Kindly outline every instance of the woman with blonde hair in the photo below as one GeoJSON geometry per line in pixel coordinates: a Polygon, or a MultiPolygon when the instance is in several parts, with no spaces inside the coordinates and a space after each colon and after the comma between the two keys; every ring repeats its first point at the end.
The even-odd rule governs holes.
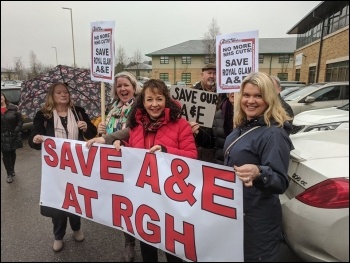
{"type": "MultiPolygon", "coordinates": [[[[97,129],[91,122],[88,116],[83,108],[74,105],[70,95],[69,88],[65,83],[58,82],[51,85],[47,94],[45,103],[41,109],[36,114],[33,121],[33,128],[28,140],[30,147],[39,150],[41,150],[42,143],[44,140],[43,136],[49,136],[83,141],[86,139],[94,138],[97,134],[97,129]]],[[[65,236],[68,218],[73,232],[73,236],[76,241],[80,242],[84,240],[84,235],[80,228],[81,226],[81,217],[61,210],[44,206],[40,207],[41,214],[52,218],[53,230],[55,238],[53,246],[53,250],[56,252],[60,251],[63,247],[63,237],[65,236]]]]}
{"type": "MultiPolygon", "coordinates": [[[[117,131],[121,130],[126,127],[126,121],[129,115],[131,108],[134,103],[136,94],[141,90],[139,83],[136,79],[131,73],[127,72],[120,72],[115,75],[114,80],[114,87],[112,92],[113,100],[113,104],[106,117],[106,121],[98,123],[98,133],[101,135],[110,134],[117,131]]],[[[134,246],[135,248],[135,238],[132,236],[124,232],[125,241],[125,245],[124,250],[122,256],[124,262],[130,262],[134,261],[135,255],[134,246]]]]}
{"type": "Polygon", "coordinates": [[[225,165],[233,167],[236,175],[243,183],[244,234],[244,259],[249,262],[258,261],[271,262],[276,261],[282,239],[282,214],[279,194],[283,194],[289,185],[287,172],[289,163],[290,152],[293,146],[288,134],[291,130],[290,119],[283,108],[279,99],[272,80],[269,75],[258,72],[249,74],[243,81],[238,96],[238,102],[235,106],[234,127],[233,131],[227,136],[224,147],[225,165]]]}

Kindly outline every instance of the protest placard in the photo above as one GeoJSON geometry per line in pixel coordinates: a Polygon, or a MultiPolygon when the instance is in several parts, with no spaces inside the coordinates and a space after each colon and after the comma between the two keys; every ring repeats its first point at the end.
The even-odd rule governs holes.
{"type": "Polygon", "coordinates": [[[220,35],[216,37],[216,45],[217,51],[216,55],[217,67],[217,93],[225,93],[238,92],[242,82],[247,74],[258,71],[258,60],[259,56],[258,41],[258,31],[250,31],[246,32],[234,33],[226,35],[220,35]]]}
{"type": "Polygon", "coordinates": [[[216,93],[203,91],[196,89],[177,86],[173,86],[170,90],[170,96],[175,100],[179,101],[182,107],[182,117],[188,121],[192,121],[197,123],[201,126],[208,127],[212,128],[212,125],[216,109],[217,102],[220,96],[216,93]]]}
{"type": "Polygon", "coordinates": [[[91,25],[91,80],[97,81],[101,81],[109,83],[113,83],[114,79],[114,29],[114,21],[100,21],[98,22],[92,22],[91,25]]]}

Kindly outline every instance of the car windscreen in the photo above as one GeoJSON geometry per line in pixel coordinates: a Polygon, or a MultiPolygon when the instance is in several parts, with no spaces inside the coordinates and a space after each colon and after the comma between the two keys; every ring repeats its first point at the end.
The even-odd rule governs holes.
{"type": "Polygon", "coordinates": [[[19,88],[17,89],[1,89],[1,91],[5,96],[8,100],[10,102],[16,105],[18,105],[20,97],[20,93],[21,89],[19,88]]]}
{"type": "Polygon", "coordinates": [[[300,99],[300,98],[309,93],[319,88],[319,86],[307,86],[291,94],[285,98],[285,101],[292,101],[300,99]]]}
{"type": "Polygon", "coordinates": [[[295,92],[301,88],[302,87],[289,87],[285,89],[280,92],[281,97],[284,98],[288,96],[292,93],[295,92]]]}

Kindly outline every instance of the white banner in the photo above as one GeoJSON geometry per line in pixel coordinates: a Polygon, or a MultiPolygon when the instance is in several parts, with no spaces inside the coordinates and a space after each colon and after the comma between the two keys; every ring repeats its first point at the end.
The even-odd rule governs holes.
{"type": "Polygon", "coordinates": [[[216,53],[217,69],[216,73],[217,77],[217,93],[224,93],[239,92],[241,84],[244,78],[250,73],[258,71],[258,61],[259,55],[258,40],[258,31],[251,31],[249,32],[234,33],[227,35],[220,35],[216,37],[216,45],[217,51],[216,53]]]}
{"type": "Polygon", "coordinates": [[[116,151],[113,146],[97,144],[87,149],[84,142],[50,137],[45,137],[42,147],[42,172],[40,204],[70,212],[104,225],[127,232],[138,239],[163,250],[176,255],[187,261],[211,262],[228,261],[243,261],[243,205],[242,182],[236,178],[232,168],[159,152],[152,154],[147,151],[149,150],[123,147],[121,151],[116,151]]]}
{"type": "Polygon", "coordinates": [[[100,21],[98,22],[92,22],[91,25],[91,80],[96,81],[100,81],[110,83],[112,84],[114,80],[114,57],[115,59],[114,52],[114,29],[115,25],[114,21],[100,21]]]}

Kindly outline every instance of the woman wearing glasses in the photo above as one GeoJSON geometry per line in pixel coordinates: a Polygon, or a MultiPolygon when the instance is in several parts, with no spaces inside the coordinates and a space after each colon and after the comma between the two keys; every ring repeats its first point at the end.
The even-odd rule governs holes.
{"type": "MultiPolygon", "coordinates": [[[[32,132],[28,139],[30,147],[41,151],[41,143],[44,141],[43,136],[49,136],[84,141],[84,139],[91,139],[97,135],[97,130],[90,120],[84,109],[74,105],[71,99],[68,86],[66,84],[58,82],[51,85],[47,94],[45,103],[41,109],[36,114],[34,118],[32,132]]],[[[84,236],[80,228],[81,222],[81,217],[70,213],[49,207],[41,206],[41,214],[52,218],[53,226],[53,231],[55,236],[55,240],[53,246],[53,250],[57,252],[63,248],[63,238],[66,232],[67,222],[69,217],[70,225],[73,231],[73,236],[75,240],[79,242],[84,240],[84,236]]]]}

